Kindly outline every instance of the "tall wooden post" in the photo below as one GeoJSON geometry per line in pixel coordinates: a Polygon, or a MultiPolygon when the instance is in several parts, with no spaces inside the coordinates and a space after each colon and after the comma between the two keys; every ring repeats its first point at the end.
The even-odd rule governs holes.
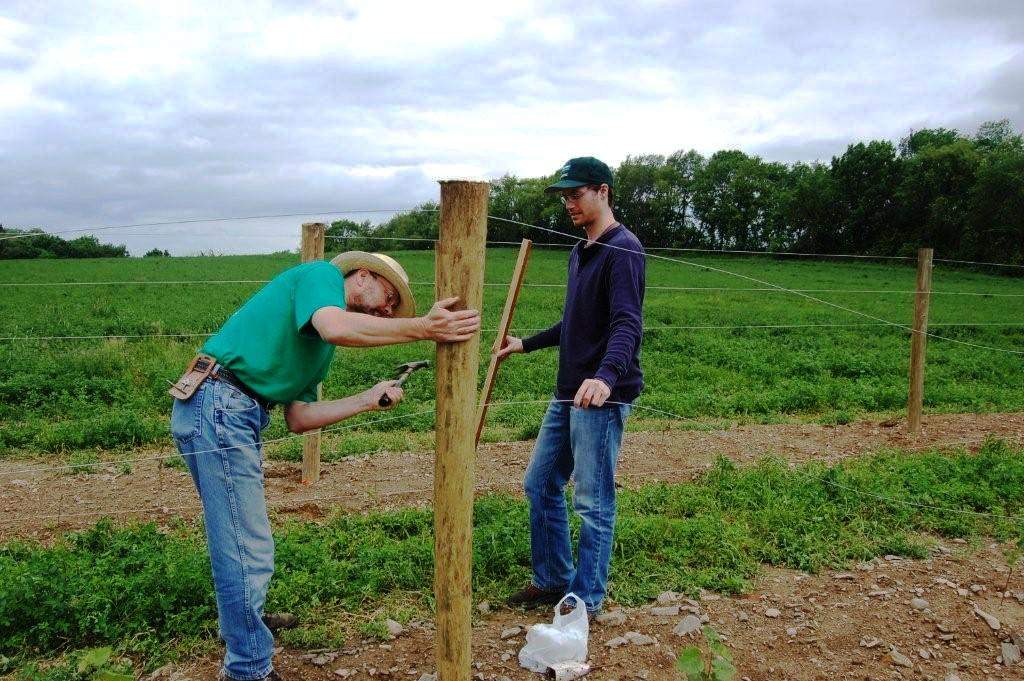
{"type": "MultiPolygon", "coordinates": [[[[320,477],[321,449],[321,429],[316,429],[307,433],[303,439],[302,483],[311,484],[317,482],[320,477]]],[[[302,228],[301,251],[301,262],[307,262],[324,259],[324,250],[325,232],[327,227],[326,223],[303,223],[302,228]]],[[[317,399],[322,398],[322,386],[318,385],[317,390],[317,399]]]]}
{"type": "Polygon", "coordinates": [[[918,250],[918,263],[909,380],[908,421],[910,433],[915,435],[920,432],[923,403],[925,356],[927,343],[928,315],[932,275],[933,249],[923,248],[918,250]]]}
{"type": "MultiPolygon", "coordinates": [[[[477,380],[480,340],[478,334],[470,340],[460,343],[438,343],[436,353],[436,453],[434,489],[435,529],[436,669],[439,681],[469,681],[471,674],[471,621],[472,511],[474,477],[477,380]]],[[[436,251],[436,295],[438,299],[458,296],[460,300],[454,309],[481,309],[482,299],[489,186],[487,182],[441,181],[440,233],[436,251]]]]}

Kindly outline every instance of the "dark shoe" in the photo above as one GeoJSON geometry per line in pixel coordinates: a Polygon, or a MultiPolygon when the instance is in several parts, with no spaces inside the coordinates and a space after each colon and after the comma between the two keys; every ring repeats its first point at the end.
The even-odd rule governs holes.
{"type": "Polygon", "coordinates": [[[566,616],[575,611],[577,607],[577,599],[570,597],[563,601],[559,607],[559,615],[566,616]]]}
{"type": "Polygon", "coordinates": [[[270,613],[262,615],[262,621],[273,633],[281,630],[291,629],[297,627],[299,623],[297,617],[290,613],[270,613]]]}
{"type": "Polygon", "coordinates": [[[531,583],[524,589],[511,595],[507,600],[507,604],[511,607],[523,607],[530,609],[538,607],[542,605],[555,605],[565,594],[561,591],[549,591],[541,589],[531,583]]]}

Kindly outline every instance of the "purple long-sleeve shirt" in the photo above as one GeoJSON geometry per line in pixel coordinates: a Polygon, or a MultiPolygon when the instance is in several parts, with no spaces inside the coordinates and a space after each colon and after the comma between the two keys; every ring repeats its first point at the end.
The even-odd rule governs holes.
{"type": "Polygon", "coordinates": [[[645,259],[642,246],[636,236],[619,223],[605,232],[589,248],[581,241],[571,251],[568,268],[568,282],[562,319],[552,327],[523,341],[524,352],[559,345],[559,364],[556,387],[556,399],[572,400],[584,380],[597,377],[612,389],[608,401],[630,403],[639,395],[644,385],[639,360],[642,335],[642,311],[645,289],[645,259]]]}

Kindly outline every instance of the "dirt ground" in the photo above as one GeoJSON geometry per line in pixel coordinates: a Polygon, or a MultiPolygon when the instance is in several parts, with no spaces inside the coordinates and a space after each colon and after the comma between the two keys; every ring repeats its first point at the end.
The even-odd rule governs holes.
{"type": "MultiPolygon", "coordinates": [[[[1024,413],[934,415],[925,417],[920,436],[909,437],[905,422],[868,420],[837,426],[811,424],[747,425],[712,431],[676,430],[626,433],[616,479],[626,488],[652,481],[678,482],[691,479],[721,454],[745,465],[770,452],[795,463],[813,460],[832,462],[888,446],[915,449],[943,443],[964,442],[974,449],[987,434],[1018,440],[1024,433],[1024,413]]],[[[44,538],[63,531],[90,526],[102,515],[159,520],[173,516],[191,517],[199,513],[198,500],[188,474],[183,469],[161,466],[159,460],[133,463],[129,473],[120,474],[116,465],[96,466],[83,473],[25,471],[48,462],[2,461],[0,465],[0,541],[16,536],[44,538]]],[[[348,510],[385,509],[431,503],[433,479],[433,452],[389,452],[323,464],[321,481],[312,486],[302,485],[300,464],[272,461],[264,465],[268,502],[275,513],[318,518],[337,508],[348,510]]],[[[523,475],[532,450],[532,441],[480,445],[476,463],[477,494],[499,491],[520,494],[523,475]]]]}
{"type": "MultiPolygon", "coordinates": [[[[913,561],[888,557],[857,565],[848,572],[810,575],[788,570],[766,570],[751,593],[736,598],[707,593],[697,602],[663,593],[663,602],[632,609],[611,609],[604,614],[622,621],[591,622],[588,661],[593,669],[586,679],[677,679],[673,661],[680,650],[698,641],[695,635],[678,635],[673,631],[689,613],[709,620],[733,652],[739,679],[947,679],[951,673],[962,679],[1024,679],[1024,663],[1008,668],[1002,664],[1002,643],[1024,646],[1024,581],[1018,573],[1010,579],[1000,546],[973,547],[951,541],[936,546],[930,559],[913,561]],[[998,631],[976,612],[976,608],[998,620],[998,631]],[[631,641],[612,647],[627,636],[631,641]]],[[[429,623],[412,623],[389,642],[363,641],[338,650],[280,650],[275,657],[275,667],[287,680],[356,679],[419,679],[433,671],[434,631],[429,623]]],[[[520,667],[516,657],[525,640],[525,628],[551,617],[551,612],[534,611],[527,613],[496,607],[484,615],[477,611],[473,631],[474,679],[494,680],[543,678],[520,667]]],[[[212,680],[216,677],[219,657],[213,655],[176,669],[178,679],[212,680]]]]}
{"type": "MultiPolygon", "coordinates": [[[[1024,663],[1006,668],[1001,656],[1024,647],[1024,578],[1010,572],[1000,546],[949,541],[935,545],[931,558],[915,561],[887,557],[853,567],[849,572],[812,575],[766,568],[751,593],[734,598],[707,593],[694,602],[670,593],[646,607],[606,611],[612,622],[591,622],[588,679],[675,679],[674,656],[698,638],[673,632],[689,613],[706,620],[727,640],[742,679],[1024,679],[1024,663]]],[[[835,461],[888,446],[915,449],[942,443],[965,442],[973,449],[988,434],[1017,439],[1024,433],[1024,414],[929,415],[918,438],[907,436],[905,422],[869,420],[838,426],[803,424],[739,426],[723,430],[627,433],[617,474],[621,485],[629,487],[656,480],[675,482],[691,479],[720,455],[748,464],[770,451],[795,463],[811,460],[835,461]]],[[[0,462],[0,541],[17,536],[46,539],[61,531],[92,525],[100,514],[160,520],[198,514],[196,495],[186,472],[149,461],[134,464],[129,473],[119,474],[115,465],[100,466],[91,473],[11,473],[47,462],[0,462]]],[[[429,452],[395,452],[325,464],[321,482],[311,487],[301,484],[299,464],[270,462],[265,467],[267,496],[275,513],[318,519],[334,509],[365,510],[430,504],[434,456],[429,452]]],[[[433,671],[434,634],[431,623],[411,623],[390,642],[356,641],[341,650],[279,650],[274,663],[285,679],[409,679],[417,681],[433,671]]],[[[473,631],[474,679],[488,680],[542,678],[519,667],[517,659],[528,625],[549,619],[550,612],[518,612],[493,604],[488,612],[476,611],[473,631]]],[[[501,491],[518,494],[533,442],[482,444],[476,461],[477,493],[501,491]]],[[[216,679],[217,654],[152,676],[179,681],[216,679]]]]}

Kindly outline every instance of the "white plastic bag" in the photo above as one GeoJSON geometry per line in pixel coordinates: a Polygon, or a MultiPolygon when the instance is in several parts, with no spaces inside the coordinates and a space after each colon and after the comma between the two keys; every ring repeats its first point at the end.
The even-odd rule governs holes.
{"type": "Polygon", "coordinates": [[[544,673],[550,668],[561,663],[572,662],[584,663],[586,659],[589,628],[586,606],[580,598],[570,592],[555,606],[552,624],[535,624],[527,632],[526,643],[519,653],[519,661],[522,666],[535,672],[544,673]],[[565,615],[560,614],[562,604],[571,598],[577,604],[571,612],[565,615]]]}

